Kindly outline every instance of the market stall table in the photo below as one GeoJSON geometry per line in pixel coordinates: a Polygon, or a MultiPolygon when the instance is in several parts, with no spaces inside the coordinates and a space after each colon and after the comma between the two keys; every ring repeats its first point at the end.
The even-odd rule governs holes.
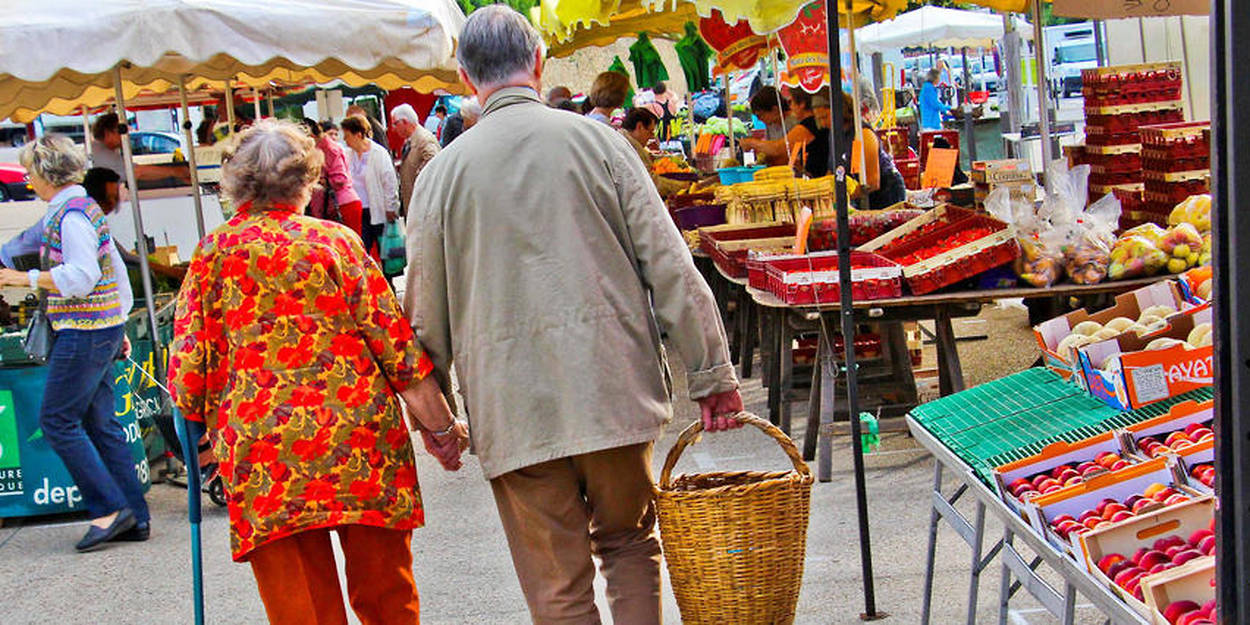
{"type": "MultiPolygon", "coordinates": [[[[952,319],[977,315],[984,304],[1004,299],[1062,298],[1126,292],[1173,276],[1162,275],[1145,278],[1101,283],[1090,285],[1062,284],[1043,289],[1031,287],[937,293],[919,296],[859,301],[854,302],[856,322],[891,324],[932,320],[935,327],[940,395],[945,396],[964,390],[965,386],[952,319]]],[[[800,329],[819,330],[823,316],[826,323],[841,309],[838,304],[796,306],[785,303],[771,293],[744,286],[764,329],[761,356],[766,381],[771,382],[769,396],[770,419],[789,433],[789,395],[792,385],[791,341],[800,329]]],[[[813,374],[813,394],[804,444],[805,457],[812,459],[822,429],[832,427],[835,409],[832,396],[837,373],[828,354],[822,351],[813,374]]],[[[883,333],[883,351],[891,356],[895,367],[907,363],[905,338],[900,329],[883,333]]],[[[829,481],[831,473],[831,458],[822,453],[818,457],[818,479],[829,481]]],[[[749,362],[753,337],[742,337],[742,363],[749,362]]],[[[909,364],[905,373],[896,367],[894,383],[913,382],[909,364]]],[[[734,281],[718,267],[718,274],[726,281],[734,281]]]]}

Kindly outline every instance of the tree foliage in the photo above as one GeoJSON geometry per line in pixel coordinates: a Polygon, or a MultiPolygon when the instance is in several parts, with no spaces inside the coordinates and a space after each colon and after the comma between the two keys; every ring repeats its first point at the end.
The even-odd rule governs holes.
{"type": "Polygon", "coordinates": [[[477,9],[494,4],[505,4],[528,17],[532,8],[539,4],[539,0],[457,0],[461,8],[466,16],[470,14],[477,9]]]}

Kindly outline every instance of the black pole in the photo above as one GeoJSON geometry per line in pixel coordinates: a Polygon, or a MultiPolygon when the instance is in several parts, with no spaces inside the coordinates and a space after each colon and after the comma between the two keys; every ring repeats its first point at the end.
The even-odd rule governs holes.
{"type": "Polygon", "coordinates": [[[967,94],[972,90],[970,67],[968,63],[967,48],[963,47],[961,52],[963,67],[963,76],[964,84],[961,96],[958,100],[963,111],[964,117],[964,131],[968,148],[966,154],[961,155],[967,158],[967,164],[966,169],[970,170],[972,164],[977,158],[975,140],[975,130],[974,121],[971,114],[971,102],[967,94]]]}
{"type": "Polygon", "coordinates": [[[855,326],[851,282],[851,256],[848,219],[849,209],[846,181],[847,161],[843,156],[842,119],[850,118],[857,133],[859,116],[857,111],[844,111],[845,101],[841,94],[841,72],[839,30],[839,4],[831,0],[826,0],[826,9],[831,91],[830,155],[831,170],[835,175],[835,190],[841,321],[847,377],[847,394],[855,479],[865,610],[859,617],[863,620],[874,620],[881,617],[876,610],[865,474],[859,413],[856,360],[854,349],[855,326]]]}
{"type": "Polygon", "coordinates": [[[1250,387],[1250,362],[1246,355],[1250,346],[1250,323],[1245,314],[1236,315],[1235,302],[1250,303],[1250,268],[1245,247],[1250,244],[1250,215],[1239,209],[1250,199],[1250,186],[1236,184],[1250,179],[1250,117],[1245,108],[1231,103],[1250,100],[1250,86],[1238,72],[1236,64],[1250,49],[1238,35],[1250,27],[1250,3],[1213,1],[1211,10],[1212,102],[1212,173],[1214,244],[1215,418],[1217,479],[1216,490],[1221,501],[1217,515],[1217,574],[1220,623],[1235,624],[1250,622],[1250,531],[1250,421],[1247,392],[1250,387]]]}

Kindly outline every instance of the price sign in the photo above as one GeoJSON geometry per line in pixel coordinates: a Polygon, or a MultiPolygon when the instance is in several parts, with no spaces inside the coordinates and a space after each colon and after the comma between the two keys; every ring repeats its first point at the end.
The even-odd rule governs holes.
{"type": "Polygon", "coordinates": [[[1104,0],[1092,3],[1087,0],[1053,0],[1053,13],[1058,16],[1079,17],[1099,19],[1191,15],[1209,15],[1210,5],[1209,0],[1104,0]]]}

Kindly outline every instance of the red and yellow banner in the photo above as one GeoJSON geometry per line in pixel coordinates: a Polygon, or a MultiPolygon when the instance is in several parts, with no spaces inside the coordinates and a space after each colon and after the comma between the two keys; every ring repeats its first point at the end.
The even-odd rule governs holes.
{"type": "Polygon", "coordinates": [[[740,20],[731,26],[725,20],[719,10],[713,10],[709,17],[701,18],[699,24],[700,34],[710,47],[717,51],[717,61],[714,71],[718,75],[726,72],[744,70],[754,67],[760,57],[768,48],[767,38],[757,34],[752,30],[747,20],[740,20]]]}

